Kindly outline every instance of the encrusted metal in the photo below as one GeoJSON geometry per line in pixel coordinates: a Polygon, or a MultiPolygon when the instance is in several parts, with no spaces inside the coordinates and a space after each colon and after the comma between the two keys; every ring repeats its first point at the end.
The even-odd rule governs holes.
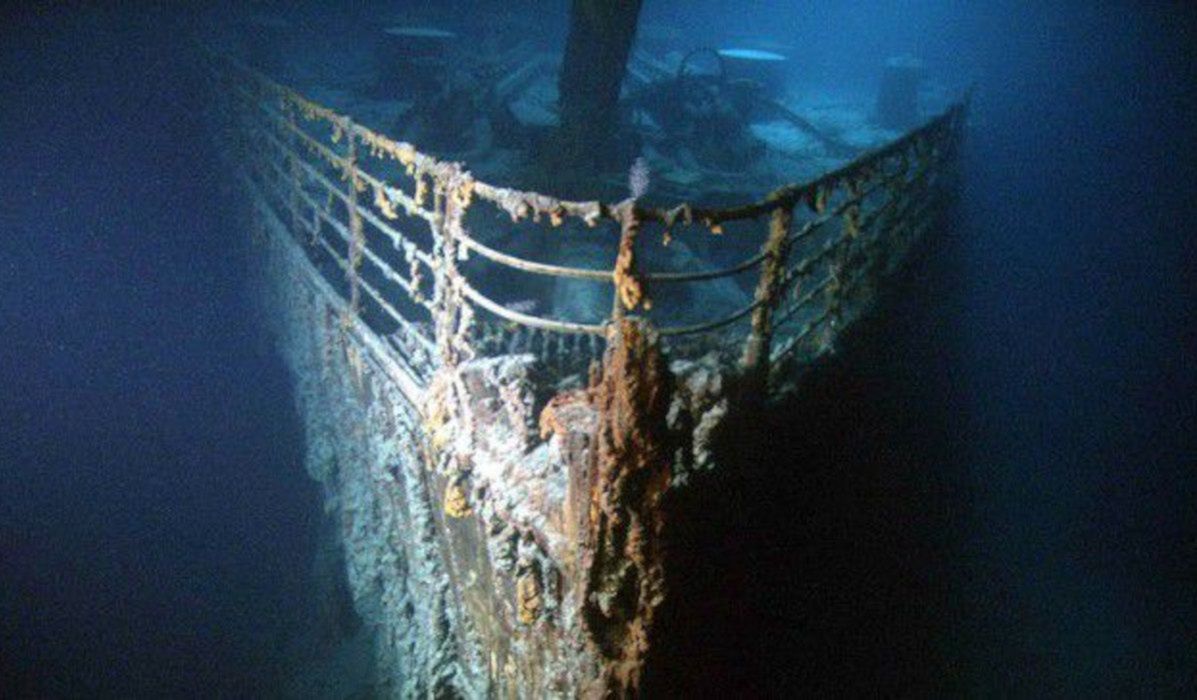
{"type": "Polygon", "coordinates": [[[569,201],[477,182],[461,164],[436,160],[323,107],[222,55],[204,52],[218,103],[216,133],[241,179],[262,233],[262,275],[279,344],[294,376],[298,406],[306,428],[308,473],[323,485],[345,549],[347,573],[357,612],[373,627],[379,692],[399,696],[537,697],[634,694],[651,641],[653,612],[667,593],[660,549],[672,526],[661,517],[660,501],[669,489],[685,487],[688,473],[712,467],[713,436],[729,413],[786,393],[804,367],[832,349],[837,336],[874,301],[878,283],[900,263],[908,247],[933,225],[950,190],[966,108],[962,103],[890,144],[813,181],[781,187],[760,201],[726,209],[569,201]],[[620,233],[609,237],[611,270],[527,260],[497,248],[466,224],[468,213],[482,202],[514,224],[531,221],[559,236],[605,226],[620,233]],[[493,298],[494,281],[471,276],[470,255],[480,256],[516,290],[523,279],[556,278],[610,285],[612,314],[607,322],[546,316],[493,298]],[[731,226],[769,222],[759,252],[719,269],[645,270],[648,226],[660,227],[664,244],[679,233],[736,235],[731,226]],[[669,323],[671,308],[655,292],[670,284],[707,284],[756,271],[755,294],[741,307],[692,323],[669,323]]]}

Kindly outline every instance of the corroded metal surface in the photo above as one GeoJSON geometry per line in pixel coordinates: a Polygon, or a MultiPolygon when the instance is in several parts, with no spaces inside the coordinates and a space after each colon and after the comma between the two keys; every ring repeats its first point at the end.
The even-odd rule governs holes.
{"type": "Polygon", "coordinates": [[[717,211],[686,205],[650,209],[631,199],[619,203],[571,202],[476,182],[461,164],[440,162],[326,109],[230,60],[208,55],[218,104],[215,129],[248,194],[261,239],[267,308],[295,383],[297,402],[306,427],[308,473],[325,487],[326,507],[339,524],[354,607],[373,632],[379,694],[397,696],[538,697],[634,695],[652,638],[654,612],[665,594],[661,552],[675,523],[664,522],[660,503],[695,471],[713,468],[715,438],[729,416],[785,393],[805,366],[831,349],[840,333],[871,304],[883,279],[935,220],[952,186],[952,169],[966,109],[960,104],[918,130],[813,182],[783,186],[762,201],[717,211]],[[598,270],[521,260],[492,246],[466,216],[484,203],[515,223],[533,221],[563,237],[606,224],[621,234],[610,236],[612,270],[598,270]],[[519,283],[520,275],[578,278],[609,285],[611,317],[607,324],[539,316],[493,299],[470,268],[473,252],[519,283]],[[687,229],[731,237],[760,218],[769,222],[759,252],[723,269],[645,270],[644,246],[687,229]],[[709,284],[737,274],[755,274],[754,295],[735,312],[694,323],[657,323],[672,311],[655,297],[668,284],[709,284]]]}
{"type": "Polygon", "coordinates": [[[594,695],[625,694],[637,690],[655,613],[665,594],[661,552],[664,523],[660,503],[670,483],[671,441],[667,425],[672,379],[654,332],[636,320],[623,319],[613,326],[602,368],[591,389],[598,418],[594,458],[569,494],[576,515],[585,519],[577,528],[584,577],[581,607],[589,644],[601,670],[586,686],[594,695]]]}

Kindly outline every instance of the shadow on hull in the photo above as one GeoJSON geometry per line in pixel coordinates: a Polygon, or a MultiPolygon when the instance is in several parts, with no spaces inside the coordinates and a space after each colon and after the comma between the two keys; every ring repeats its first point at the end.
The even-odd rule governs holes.
{"type": "Polygon", "coordinates": [[[880,690],[922,694],[959,691],[966,682],[958,598],[959,558],[971,506],[962,455],[960,414],[951,407],[953,251],[946,236],[931,236],[937,250],[924,245],[874,313],[849,334],[839,354],[810,372],[794,400],[774,408],[754,433],[744,429],[727,441],[719,468],[689,488],[675,491],[670,520],[676,525],[668,554],[669,597],[661,611],[644,689],[647,696],[786,696],[800,692],[854,694],[880,690]]]}

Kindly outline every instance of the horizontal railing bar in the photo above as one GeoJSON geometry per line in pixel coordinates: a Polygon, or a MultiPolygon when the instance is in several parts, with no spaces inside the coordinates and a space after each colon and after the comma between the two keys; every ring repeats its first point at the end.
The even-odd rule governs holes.
{"type": "Polygon", "coordinates": [[[805,293],[792,304],[780,305],[781,313],[773,321],[773,327],[779,327],[785,323],[796,314],[801,309],[814,300],[816,296],[827,288],[836,278],[832,275],[828,275],[805,293]]]}
{"type": "MultiPolygon", "coordinates": [[[[307,145],[319,151],[321,156],[335,166],[344,169],[348,167],[348,160],[306,132],[296,124],[282,116],[278,111],[264,103],[252,100],[252,96],[245,94],[244,90],[234,89],[256,108],[263,112],[269,120],[303,139],[307,145]]],[[[386,194],[396,200],[408,215],[424,219],[431,225],[436,224],[436,214],[426,210],[417,204],[414,199],[401,190],[390,185],[380,178],[359,166],[356,173],[370,186],[382,189],[386,194]]],[[[359,209],[365,214],[373,216],[369,209],[359,205],[359,209]]],[[[374,224],[382,228],[388,226],[375,218],[374,224]]],[[[342,198],[347,198],[344,192],[340,192],[338,188],[332,187],[342,198]]]]}
{"type": "MultiPolygon", "coordinates": [[[[407,318],[390,304],[381,293],[359,276],[359,282],[392,319],[410,335],[414,337],[424,348],[428,352],[435,352],[435,347],[431,340],[417,330],[413,330],[414,321],[407,318]]],[[[333,248],[323,237],[313,235],[313,239],[318,242],[343,270],[347,270],[348,263],[344,261],[340,253],[333,248]]],[[[307,199],[308,204],[329,223],[339,230],[343,239],[347,241],[347,231],[340,222],[328,218],[311,200],[307,199]]],[[[268,189],[280,198],[285,194],[269,184],[258,184],[246,176],[245,181],[262,195],[268,189]]],[[[409,290],[405,280],[391,271],[383,261],[373,260],[382,269],[385,276],[409,290]]],[[[304,219],[302,224],[305,232],[315,234],[316,232],[304,219]]],[[[420,302],[412,298],[413,302],[418,303],[431,311],[431,306],[426,302],[420,302]]],[[[300,192],[300,196],[307,198],[305,194],[300,192]]],[[[266,197],[261,197],[264,202],[268,201],[266,197]]],[[[363,249],[368,254],[373,255],[370,251],[363,249]]],[[[271,167],[277,171],[277,166],[271,167]]]]}
{"type": "MultiPolygon", "coordinates": [[[[794,265],[787,269],[783,276],[782,286],[788,285],[795,277],[805,274],[816,264],[841,245],[852,240],[847,234],[841,233],[840,235],[827,241],[817,252],[804,258],[794,265]]],[[[894,197],[870,212],[870,218],[859,226],[862,231],[871,227],[883,212],[906,198],[894,197]]],[[[815,219],[808,222],[795,238],[806,234],[805,227],[811,225],[820,226],[835,218],[850,206],[858,202],[859,200],[842,203],[833,213],[824,216],[820,219],[815,219]]],[[[933,169],[928,166],[919,169],[907,182],[908,186],[922,180],[933,169]]],[[[868,196],[865,192],[861,196],[868,196]]],[[[883,185],[879,185],[872,190],[883,185]]]]}
{"type": "Polygon", "coordinates": [[[662,282],[671,283],[701,281],[732,276],[759,265],[766,258],[766,253],[762,251],[734,265],[725,268],[698,272],[655,272],[645,273],[642,278],[650,282],[662,282]]]}
{"type": "MultiPolygon", "coordinates": [[[[876,163],[894,155],[917,140],[946,125],[964,105],[958,102],[942,114],[921,127],[882,147],[864,154],[843,166],[804,183],[789,184],[777,189],[769,197],[749,204],[721,209],[701,208],[690,208],[690,219],[710,224],[718,224],[732,221],[760,218],[778,207],[795,206],[808,194],[849,177],[856,172],[867,169],[876,163]]],[[[636,215],[640,220],[667,223],[676,217],[677,208],[669,209],[636,207],[636,215]]]]}
{"type": "MultiPolygon", "coordinates": [[[[402,248],[406,251],[407,246],[411,246],[415,257],[431,269],[433,265],[433,261],[430,255],[423,250],[418,245],[377,217],[365,206],[358,204],[357,211],[370,223],[391,239],[395,249],[402,248]]],[[[348,195],[325,175],[305,161],[292,149],[272,135],[268,134],[263,134],[285,157],[294,159],[307,173],[317,180],[328,191],[332,193],[349,207],[350,203],[348,195]]]]}
{"type": "Polygon", "coordinates": [[[567,333],[601,335],[605,334],[606,326],[597,324],[586,324],[553,320],[533,316],[509,309],[485,296],[479,292],[463,279],[460,283],[466,297],[483,308],[495,315],[518,324],[530,327],[567,333]]]}
{"type": "Polygon", "coordinates": [[[692,325],[659,328],[657,332],[663,336],[676,336],[694,334],[713,330],[730,324],[745,317],[754,310],[767,302],[766,300],[757,300],[738,310],[726,316],[716,320],[692,325]]]}
{"type": "MultiPolygon", "coordinates": [[[[387,301],[383,295],[361,276],[357,275],[357,284],[368,293],[380,307],[400,325],[404,325],[410,322],[387,301]]],[[[318,243],[347,275],[352,275],[356,274],[352,267],[329,242],[322,237],[318,239],[318,243]]]]}
{"type": "MultiPolygon", "coordinates": [[[[790,320],[801,309],[811,302],[821,292],[835,280],[834,275],[828,275],[792,304],[780,305],[781,313],[774,321],[774,326],[779,327],[790,320]]],[[[872,220],[867,224],[862,224],[862,229],[866,228],[872,224],[882,213],[900,202],[905,205],[902,212],[903,216],[910,210],[916,208],[913,203],[904,198],[893,198],[873,212],[872,220]]],[[[847,237],[841,237],[841,239],[830,245],[825,246],[816,257],[806,259],[798,266],[800,267],[809,261],[813,262],[832,250],[847,237]]],[[[855,277],[845,285],[849,289],[858,281],[855,277]]],[[[911,179],[911,183],[920,178],[916,176],[911,179]]],[[[805,274],[805,269],[801,272],[797,272],[798,275],[805,274]]],[[[792,280],[792,277],[785,282],[787,283],[792,280]]]]}
{"type": "Polygon", "coordinates": [[[852,240],[850,236],[844,234],[840,235],[830,239],[821,246],[817,252],[803,259],[795,265],[787,269],[783,275],[781,285],[783,289],[795,278],[807,274],[813,266],[825,258],[840,246],[852,240]]]}
{"type": "MultiPolygon", "coordinates": [[[[514,322],[531,327],[562,332],[600,334],[603,327],[541,319],[510,310],[487,298],[471,287],[472,294],[466,293],[471,299],[493,313],[514,322]]],[[[725,317],[708,322],[686,326],[662,328],[659,332],[664,336],[676,336],[700,333],[728,325],[742,318],[761,304],[753,303],[725,317]]],[[[795,275],[802,275],[816,262],[850,239],[845,234],[824,245],[818,253],[805,259],[789,271],[785,284],[789,283],[795,275]]],[[[863,193],[858,197],[840,204],[834,212],[808,222],[794,237],[799,237],[820,226],[865,197],[875,188],[871,188],[870,192],[863,193]]],[[[305,193],[298,193],[309,206],[334,227],[344,240],[348,241],[348,232],[344,225],[332,218],[305,193]]],[[[831,278],[826,278],[795,305],[788,306],[784,316],[776,321],[778,325],[788,321],[796,311],[830,283],[831,278]]],[[[390,277],[410,292],[405,280],[374,255],[367,247],[363,251],[390,277]]],[[[870,224],[882,213],[899,200],[893,199],[871,214],[870,224]]],[[[477,244],[471,247],[476,250],[480,245],[470,237],[468,243],[477,244]]],[[[422,335],[416,334],[423,343],[430,343],[422,335]]],[[[373,296],[378,296],[371,286],[367,291],[373,296]]],[[[344,269],[346,265],[338,256],[337,262],[344,269]]],[[[326,242],[320,241],[327,250],[333,250],[326,242]]],[[[925,174],[930,168],[922,168],[919,175],[925,174]]],[[[915,182],[922,178],[916,175],[910,182],[915,182]]],[[[610,279],[605,274],[597,279],[610,279]]],[[[280,176],[286,174],[275,167],[280,176]]],[[[399,315],[391,306],[392,315],[399,315]]],[[[493,251],[503,258],[504,254],[493,251]]]]}
{"type": "MultiPolygon", "coordinates": [[[[576,268],[532,261],[505,253],[489,247],[467,234],[463,234],[458,237],[467,247],[488,259],[503,265],[531,273],[557,277],[612,282],[612,271],[589,268],[576,268]]],[[[670,283],[700,281],[730,276],[751,268],[760,263],[766,255],[761,252],[733,266],[720,269],[697,272],[654,272],[644,273],[641,278],[650,282],[663,282],[670,283]]]]}
{"type": "MultiPolygon", "coordinates": [[[[291,254],[295,255],[303,262],[308,281],[313,287],[342,313],[348,309],[347,303],[341,295],[336,292],[291,236],[289,241],[284,241],[282,245],[289,245],[291,254]]],[[[385,344],[381,342],[381,338],[371,330],[359,316],[351,319],[354,332],[376,357],[375,363],[387,361],[394,363],[396,360],[393,353],[385,352],[385,344]]],[[[417,380],[417,376],[409,366],[400,376],[386,370],[398,382],[400,391],[417,411],[423,411],[425,387],[417,380]]],[[[240,171],[238,175],[255,196],[254,201],[255,206],[266,210],[282,226],[273,207],[267,204],[259,187],[246,173],[240,171]]]]}
{"type": "MultiPolygon", "coordinates": [[[[435,259],[333,181],[330,172],[352,173],[350,180],[374,188],[375,198],[387,197],[380,208],[390,216],[391,205],[427,222],[437,238],[442,215],[416,204],[415,198],[360,167],[313,133],[326,129],[303,127],[296,117],[321,120],[333,128],[332,143],[342,134],[355,147],[359,142],[377,157],[393,157],[418,178],[431,177],[439,193],[483,199],[512,214],[512,219],[548,214],[557,225],[563,216],[577,217],[592,225],[599,219],[622,221],[630,214],[642,222],[697,224],[713,227],[728,221],[755,219],[782,207],[793,209],[818,196],[821,211],[788,236],[790,243],[806,238],[832,220],[842,219],[841,231],[781,273],[782,296],[832,254],[851,246],[868,257],[892,240],[896,250],[926,227],[906,228],[911,217],[930,209],[929,203],[917,200],[933,195],[932,185],[937,182],[967,104],[967,98],[911,132],[810,181],[783,185],[762,200],[730,208],[693,208],[684,204],[667,210],[624,202],[615,205],[561,200],[532,192],[503,188],[474,180],[458,163],[440,161],[418,151],[411,144],[394,141],[275,82],[227,55],[212,54],[249,78],[229,80],[234,103],[246,103],[240,126],[265,147],[248,146],[260,186],[246,173],[240,173],[258,193],[259,206],[267,206],[282,224],[281,211],[291,209],[295,222],[292,239],[307,231],[340,268],[430,353],[435,345],[373,285],[358,275],[358,270],[319,230],[319,222],[327,222],[346,244],[354,245],[351,229],[318,201],[324,197],[313,181],[391,239],[394,247],[435,272],[435,259]],[[299,165],[310,180],[301,183],[287,161],[299,165]],[[870,200],[882,188],[891,188],[887,198],[870,200]],[[299,199],[315,216],[300,211],[299,199]],[[317,155],[301,153],[305,145],[317,155]],[[886,236],[892,230],[906,235],[886,236]]],[[[766,304],[778,306],[774,327],[789,323],[840,278],[844,289],[856,288],[868,274],[857,270],[853,257],[847,278],[832,265],[825,276],[792,304],[780,303],[781,295],[755,301],[716,320],[657,329],[663,337],[697,334],[729,326],[766,304]]],[[[604,337],[609,322],[590,324],[537,317],[510,309],[481,293],[463,277],[451,281],[471,303],[508,322],[539,331],[604,337]]],[[[462,246],[500,265],[534,274],[611,283],[614,271],[537,262],[491,248],[463,231],[456,232],[462,246]]],[[[639,276],[645,281],[668,283],[710,280],[731,276],[759,265],[768,257],[764,250],[731,266],[715,270],[646,272],[639,276]]],[[[413,300],[432,311],[415,286],[366,244],[361,246],[364,257],[413,300]]],[[[790,353],[819,326],[834,315],[836,305],[830,302],[818,316],[806,322],[796,336],[778,335],[786,340],[771,356],[775,359],[790,353]]],[[[534,336],[556,341],[561,352],[560,336],[534,336]]],[[[302,255],[303,241],[290,241],[302,255]]]]}
{"type": "MultiPolygon", "coordinates": [[[[528,261],[493,250],[467,235],[461,238],[467,246],[486,257],[515,268],[548,275],[610,281],[610,272],[563,267],[528,261]]],[[[475,301],[489,310],[512,321],[533,327],[570,332],[595,333],[596,330],[566,330],[574,327],[586,329],[586,325],[538,318],[512,311],[476,293],[475,301]],[[545,325],[534,325],[536,320],[545,325]]],[[[796,240],[837,217],[895,179],[904,178],[900,175],[876,184],[866,190],[839,203],[833,211],[808,222],[791,237],[796,240]]],[[[657,281],[679,281],[693,279],[707,279],[729,275],[749,268],[761,261],[765,255],[761,253],[733,267],[704,273],[651,273],[645,278],[657,281]]],[[[731,324],[748,314],[760,304],[754,303],[723,318],[699,324],[660,329],[661,335],[672,336],[700,333],[731,324]]],[[[794,276],[804,274],[810,267],[849,239],[844,235],[827,244],[815,255],[805,259],[789,271],[783,284],[788,284],[794,276]]],[[[872,213],[867,223],[862,222],[862,229],[872,224],[880,214],[889,209],[896,199],[892,199],[872,213]]],[[[330,220],[344,240],[349,233],[340,222],[330,220]]],[[[306,202],[324,218],[329,219],[305,193],[301,193],[306,202]]],[[[411,291],[403,279],[383,264],[385,274],[389,271],[406,290],[411,291]]],[[[930,170],[930,166],[923,166],[909,182],[914,183],[930,170]]],[[[380,263],[369,249],[364,249],[376,264],[380,263]]],[[[316,173],[328,185],[328,180],[322,174],[316,173]]],[[[275,138],[270,137],[277,146],[282,146],[275,138]]],[[[826,285],[826,280],[820,284],[820,289],[826,285]]],[[[597,330],[602,326],[589,326],[597,330]]],[[[789,319],[788,315],[778,323],[789,319]]]]}
{"type": "Polygon", "coordinates": [[[833,311],[829,308],[823,311],[820,315],[809,321],[803,326],[801,331],[793,336],[788,337],[782,346],[771,357],[771,362],[774,362],[793,351],[797,346],[803,340],[819,326],[831,317],[833,311]]]}
{"type": "Polygon", "coordinates": [[[374,131],[306,97],[295,90],[280,84],[231,56],[203,47],[206,53],[218,60],[222,61],[248,77],[253,83],[300,108],[307,115],[318,117],[329,124],[347,131],[347,136],[355,136],[368,145],[380,146],[387,150],[402,151],[419,170],[435,173],[442,172],[456,164],[444,162],[420,152],[410,143],[398,142],[374,131]]]}
{"type": "MultiPolygon", "coordinates": [[[[370,262],[378,268],[388,280],[398,285],[404,290],[411,301],[431,310],[431,305],[427,302],[417,298],[417,293],[413,284],[367,246],[362,246],[361,250],[370,262]]],[[[306,193],[301,191],[296,194],[322,219],[333,227],[343,241],[351,243],[351,233],[345,225],[327,212],[314,200],[306,193]]],[[[311,233],[316,233],[312,227],[305,225],[305,230],[311,233]]],[[[281,196],[281,192],[275,192],[281,196]]]]}
{"type": "Polygon", "coordinates": [[[610,282],[612,281],[612,272],[608,270],[568,267],[532,261],[514,256],[491,248],[466,233],[459,233],[457,237],[465,246],[483,257],[503,265],[526,272],[548,276],[610,282]]]}
{"type": "MultiPolygon", "coordinates": [[[[740,206],[720,209],[708,208],[676,207],[670,209],[635,206],[635,215],[642,221],[673,223],[682,209],[688,211],[690,219],[710,224],[720,224],[728,221],[758,218],[780,206],[795,206],[802,197],[820,188],[836,183],[897,153],[918,140],[950,125],[967,104],[965,100],[955,104],[922,126],[879,148],[862,154],[848,163],[807,182],[782,186],[763,200],[740,206]]],[[[360,138],[369,143],[378,143],[407,152],[423,171],[437,172],[451,165],[420,153],[410,144],[394,141],[317,104],[291,89],[277,83],[228,56],[215,54],[220,59],[229,63],[267,89],[324,119],[343,128],[347,126],[360,138]]],[[[561,200],[536,193],[498,187],[475,180],[474,193],[484,199],[503,207],[514,201],[542,213],[561,212],[590,220],[597,217],[616,219],[615,207],[600,203],[561,200]]]]}

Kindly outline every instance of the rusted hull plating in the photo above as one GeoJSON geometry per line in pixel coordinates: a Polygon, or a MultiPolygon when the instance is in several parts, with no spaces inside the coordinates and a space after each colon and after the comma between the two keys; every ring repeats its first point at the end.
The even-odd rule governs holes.
{"type": "Polygon", "coordinates": [[[763,201],[723,210],[563,201],[475,182],[460,164],[439,162],[335,114],[225,58],[207,54],[219,103],[215,129],[249,196],[262,253],[267,307],[294,381],[307,441],[307,472],[324,486],[327,508],[338,522],[355,609],[373,629],[378,691],[395,696],[538,697],[634,695],[652,642],[654,611],[667,594],[661,551],[676,523],[665,522],[660,502],[697,470],[713,468],[715,437],[730,413],[755,410],[790,389],[803,367],[830,350],[839,334],[872,303],[879,285],[936,219],[953,187],[953,168],[966,110],[963,103],[906,137],[813,182],[780,188],[763,201]],[[613,271],[586,270],[522,260],[481,243],[462,222],[476,205],[562,229],[613,224],[613,271]],[[462,266],[474,253],[512,273],[600,280],[612,285],[613,313],[606,325],[542,318],[505,307],[482,293],[462,266]],[[769,223],[760,253],[728,269],[655,273],[641,269],[638,243],[652,226],[665,235],[686,228],[711,231],[759,220],[769,223]],[[646,308],[655,284],[692,283],[758,269],[752,302],[729,316],[680,327],[654,325],[646,308]]]}

